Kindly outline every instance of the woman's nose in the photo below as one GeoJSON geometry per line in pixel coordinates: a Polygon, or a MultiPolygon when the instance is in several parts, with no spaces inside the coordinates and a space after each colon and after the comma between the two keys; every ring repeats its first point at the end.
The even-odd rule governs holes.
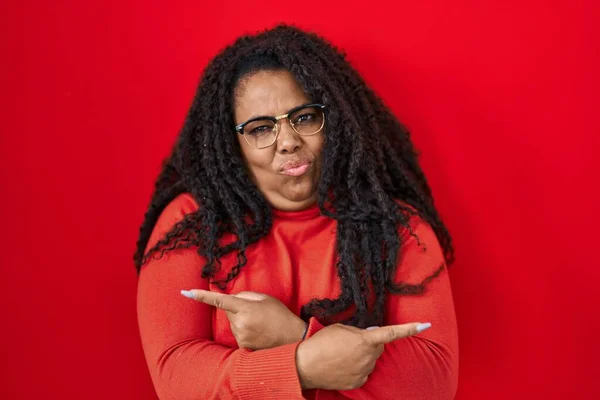
{"type": "Polygon", "coordinates": [[[285,154],[289,153],[293,153],[299,149],[302,145],[302,141],[301,137],[297,134],[291,126],[287,119],[279,121],[279,134],[277,140],[277,147],[278,151],[285,154]]]}

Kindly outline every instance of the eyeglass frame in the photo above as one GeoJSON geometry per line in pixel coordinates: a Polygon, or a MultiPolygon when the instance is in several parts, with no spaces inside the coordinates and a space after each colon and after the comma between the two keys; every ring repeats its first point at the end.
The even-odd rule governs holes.
{"type": "Polygon", "coordinates": [[[283,119],[287,119],[294,132],[301,136],[311,136],[317,134],[324,128],[325,122],[325,113],[326,105],[319,103],[310,103],[294,107],[285,114],[277,116],[258,116],[250,119],[236,126],[235,127],[236,132],[243,136],[244,136],[244,127],[249,123],[260,120],[269,120],[274,123],[275,137],[274,142],[264,147],[257,147],[253,145],[244,137],[247,143],[252,147],[258,149],[263,149],[272,146],[277,140],[279,134],[278,121],[283,119]],[[297,131],[293,123],[289,118],[290,115],[299,110],[312,107],[320,108],[323,114],[323,119],[321,127],[313,133],[309,134],[302,134],[297,131]]]}

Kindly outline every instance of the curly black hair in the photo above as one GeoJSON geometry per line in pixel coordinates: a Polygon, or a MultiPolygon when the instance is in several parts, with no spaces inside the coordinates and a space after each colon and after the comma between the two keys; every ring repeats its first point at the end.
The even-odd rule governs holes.
{"type": "Polygon", "coordinates": [[[290,71],[312,100],[327,105],[322,172],[318,186],[318,205],[322,214],[337,220],[336,238],[339,261],[336,266],[341,280],[341,295],[335,299],[314,299],[302,307],[301,318],[315,316],[324,320],[353,309],[352,315],[342,322],[360,327],[382,324],[385,295],[410,295],[422,293],[426,284],[454,260],[454,252],[450,235],[434,206],[432,192],[418,163],[418,157],[407,130],[348,62],[344,54],[320,36],[284,24],[253,35],[242,36],[219,53],[206,67],[177,141],[156,182],[153,196],[141,227],[134,260],[138,271],[150,258],[175,249],[194,247],[207,261],[202,270],[202,277],[223,288],[238,275],[246,263],[245,249],[270,233],[272,222],[271,208],[250,178],[235,135],[232,103],[236,84],[244,77],[261,70],[285,70],[290,71]],[[402,240],[398,230],[402,227],[415,237],[408,220],[416,214],[432,226],[443,250],[446,263],[419,285],[393,282],[402,240]],[[169,202],[183,192],[190,193],[199,205],[198,211],[187,215],[163,238],[146,252],[148,240],[159,215],[169,202]],[[222,280],[213,279],[220,266],[220,258],[231,252],[237,252],[237,263],[222,280]],[[233,233],[237,240],[222,247],[218,240],[226,233],[233,233]],[[374,293],[375,302],[369,306],[368,301],[371,289],[374,293]]]}

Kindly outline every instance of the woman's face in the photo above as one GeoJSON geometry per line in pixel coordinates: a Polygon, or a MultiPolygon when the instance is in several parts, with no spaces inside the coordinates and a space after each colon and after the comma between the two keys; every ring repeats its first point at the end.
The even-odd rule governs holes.
{"type": "MultiPolygon", "coordinates": [[[[292,128],[286,118],[278,122],[279,133],[275,143],[270,147],[259,149],[250,146],[241,134],[237,134],[239,145],[252,179],[269,203],[276,209],[287,211],[293,211],[305,209],[317,201],[317,187],[322,165],[323,130],[313,136],[300,136],[292,128]],[[290,166],[296,166],[290,170],[290,166]]],[[[276,116],[281,115],[298,106],[311,103],[311,99],[305,93],[293,76],[287,71],[259,71],[241,79],[234,93],[234,109],[236,125],[258,116],[276,116]]]]}

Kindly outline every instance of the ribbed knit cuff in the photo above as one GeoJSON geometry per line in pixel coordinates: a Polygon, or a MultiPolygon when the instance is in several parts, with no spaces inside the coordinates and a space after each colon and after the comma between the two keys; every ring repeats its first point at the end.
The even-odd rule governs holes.
{"type": "Polygon", "coordinates": [[[259,399],[269,400],[290,399],[304,399],[302,393],[296,366],[296,350],[300,342],[267,349],[254,351],[246,350],[241,350],[239,359],[235,366],[233,382],[238,396],[240,400],[246,399],[250,400],[259,399]]]}
{"type": "Polygon", "coordinates": [[[305,335],[305,339],[309,338],[313,335],[320,330],[324,328],[324,327],[315,317],[311,317],[308,324],[307,331],[305,335]]]}

